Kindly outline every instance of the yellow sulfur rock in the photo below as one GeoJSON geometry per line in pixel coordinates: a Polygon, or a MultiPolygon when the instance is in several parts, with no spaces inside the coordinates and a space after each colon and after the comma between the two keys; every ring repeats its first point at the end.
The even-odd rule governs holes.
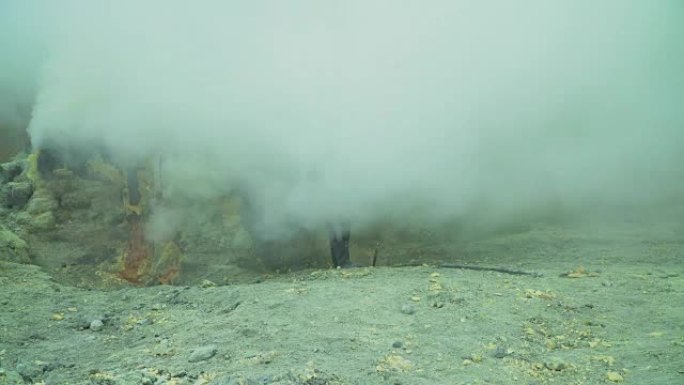
{"type": "Polygon", "coordinates": [[[606,364],[608,366],[612,366],[615,362],[615,361],[614,357],[607,355],[595,355],[591,357],[592,360],[606,364]]]}
{"type": "Polygon", "coordinates": [[[399,355],[388,355],[381,360],[376,367],[377,372],[385,372],[389,371],[398,372],[405,372],[410,371],[413,367],[413,363],[399,355]]]}
{"type": "Polygon", "coordinates": [[[549,350],[553,350],[557,348],[557,343],[553,340],[547,339],[545,342],[545,347],[549,350]]]}
{"type": "Polygon", "coordinates": [[[616,382],[620,382],[624,381],[624,377],[617,372],[611,371],[606,373],[606,376],[609,381],[616,382]]]}
{"type": "Polygon", "coordinates": [[[554,299],[556,296],[552,293],[548,291],[535,290],[531,289],[526,289],[525,292],[525,297],[530,298],[539,298],[547,300],[554,299]]]}

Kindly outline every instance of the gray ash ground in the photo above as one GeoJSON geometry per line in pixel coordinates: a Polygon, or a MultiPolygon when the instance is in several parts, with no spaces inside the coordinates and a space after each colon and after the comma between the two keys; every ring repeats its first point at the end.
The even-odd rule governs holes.
{"type": "Polygon", "coordinates": [[[537,272],[541,277],[428,266],[357,268],[342,270],[311,270],[259,278],[259,282],[217,286],[207,282],[200,286],[127,288],[110,291],[73,287],[56,281],[46,270],[30,265],[0,262],[0,384],[153,384],[157,385],[184,384],[567,384],[684,384],[684,231],[676,221],[649,224],[628,222],[575,226],[543,226],[459,244],[431,245],[462,256],[460,263],[537,272]]]}

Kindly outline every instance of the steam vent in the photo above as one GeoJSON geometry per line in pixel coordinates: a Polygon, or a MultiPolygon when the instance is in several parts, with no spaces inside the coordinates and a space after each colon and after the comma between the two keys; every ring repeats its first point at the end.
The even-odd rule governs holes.
{"type": "Polygon", "coordinates": [[[684,5],[680,0],[432,1],[349,0],[340,2],[322,1],[1,0],[0,13],[0,385],[503,385],[684,384],[684,40],[684,5]]]}

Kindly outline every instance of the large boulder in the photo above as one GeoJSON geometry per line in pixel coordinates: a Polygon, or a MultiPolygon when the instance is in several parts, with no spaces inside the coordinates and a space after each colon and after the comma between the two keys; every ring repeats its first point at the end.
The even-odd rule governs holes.
{"type": "Polygon", "coordinates": [[[38,215],[47,212],[56,210],[59,206],[58,202],[53,196],[50,192],[44,189],[38,189],[32,196],[26,207],[26,212],[31,215],[38,215]]]}
{"type": "Polygon", "coordinates": [[[29,263],[30,261],[28,248],[28,244],[13,232],[0,224],[0,260],[8,261],[18,263],[29,263]]]}
{"type": "Polygon", "coordinates": [[[3,185],[0,189],[0,201],[4,207],[15,209],[22,209],[27,203],[33,194],[34,191],[31,182],[10,182],[3,185]]]}
{"type": "Polygon", "coordinates": [[[8,183],[15,180],[18,176],[22,174],[25,169],[26,169],[27,163],[25,159],[18,159],[6,163],[0,164],[0,184],[8,183]]]}
{"type": "Polygon", "coordinates": [[[0,164],[0,206],[12,209],[22,209],[27,203],[31,197],[34,191],[33,185],[23,176],[27,166],[27,159],[16,159],[10,162],[0,164]]]}

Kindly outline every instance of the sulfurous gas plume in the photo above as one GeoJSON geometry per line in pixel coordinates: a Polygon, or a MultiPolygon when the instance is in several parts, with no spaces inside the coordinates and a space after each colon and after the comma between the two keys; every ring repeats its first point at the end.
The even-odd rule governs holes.
{"type": "Polygon", "coordinates": [[[312,228],[341,218],[361,225],[389,217],[430,224],[480,210],[500,217],[556,205],[578,208],[605,205],[642,205],[682,196],[684,185],[684,22],[684,6],[678,1],[367,1],[176,1],[14,1],[0,4],[2,66],[0,70],[1,121],[26,123],[34,147],[99,148],[124,169],[155,156],[165,159],[165,188],[174,193],[201,199],[239,190],[259,212],[257,228],[268,234],[284,234],[292,224],[312,228]]]}

